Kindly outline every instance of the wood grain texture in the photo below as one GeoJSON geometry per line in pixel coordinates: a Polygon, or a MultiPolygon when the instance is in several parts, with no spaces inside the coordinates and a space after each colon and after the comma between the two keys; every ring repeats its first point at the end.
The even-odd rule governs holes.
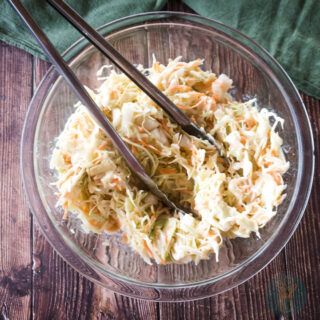
{"type": "Polygon", "coordinates": [[[28,319],[30,315],[31,295],[31,246],[30,235],[31,221],[22,186],[22,179],[20,174],[19,153],[22,128],[28,104],[32,95],[32,59],[29,54],[0,42],[0,144],[1,148],[0,161],[0,237],[0,319],[28,319]]]}
{"type": "MultiPolygon", "coordinates": [[[[33,275],[32,282],[33,286],[32,295],[32,311],[34,319],[87,319],[91,307],[91,299],[94,285],[89,281],[80,275],[72,268],[67,264],[63,260],[52,248],[40,231],[37,224],[33,222],[33,275]]],[[[33,58],[33,79],[34,89],[38,86],[41,80],[50,66],[50,64],[37,58],[33,58]]]]}
{"type": "Polygon", "coordinates": [[[234,289],[214,297],[201,300],[182,303],[160,303],[159,309],[160,311],[160,319],[168,319],[172,320],[181,319],[228,319],[275,319],[275,317],[266,305],[264,289],[266,284],[270,282],[273,278],[286,273],[285,272],[283,257],[280,254],[270,265],[256,276],[244,284],[234,289]]]}
{"type": "MultiPolygon", "coordinates": [[[[85,319],[84,315],[88,314],[89,304],[89,298],[92,292],[93,284],[88,281],[81,276],[67,264],[63,260],[52,248],[41,233],[36,223],[34,223],[33,228],[33,292],[32,303],[34,319],[85,319]]],[[[49,69],[50,64],[34,57],[33,75],[34,87],[38,86],[45,73],[49,69]]]]}
{"type": "MultiPolygon", "coordinates": [[[[267,307],[266,302],[264,288],[274,277],[286,274],[285,255],[283,250],[274,261],[264,270],[247,282],[232,290],[214,297],[195,302],[175,303],[161,303],[159,307],[160,315],[161,319],[222,319],[273,319],[274,316],[267,307]]],[[[183,31],[176,30],[169,33],[170,43],[175,45],[170,47],[170,58],[181,55],[188,60],[199,58],[205,58],[205,68],[214,70],[217,74],[224,72],[232,77],[232,79],[236,79],[237,74],[233,74],[235,70],[245,70],[244,73],[250,75],[251,80],[255,78],[255,70],[250,69],[250,65],[246,65],[239,59],[228,51],[218,54],[224,48],[214,45],[210,39],[204,44],[201,44],[197,38],[183,33],[183,31]],[[191,46],[202,49],[198,56],[192,56],[197,50],[187,50],[191,46]],[[212,65],[207,65],[212,59],[212,55],[218,58],[222,57],[223,61],[214,60],[212,65]]],[[[168,3],[168,10],[180,11],[184,6],[175,2],[168,3]]],[[[240,78],[236,85],[246,90],[253,89],[247,88],[240,78]]],[[[185,11],[191,12],[189,9],[185,11]]]]}
{"type": "Polygon", "coordinates": [[[305,285],[307,293],[307,302],[304,308],[296,315],[295,319],[320,319],[320,307],[319,303],[320,297],[320,195],[320,106],[320,101],[301,93],[304,102],[308,112],[313,131],[315,147],[315,170],[313,187],[307,208],[301,221],[295,233],[285,248],[286,262],[288,273],[300,279],[305,285]]]}
{"type": "MultiPolygon", "coordinates": [[[[34,319],[124,319],[157,319],[157,307],[156,303],[128,298],[121,296],[94,284],[80,275],[61,258],[52,248],[41,233],[36,223],[34,224],[33,241],[33,311],[34,319]]],[[[48,69],[50,64],[34,57],[34,70],[33,68],[34,87],[37,87],[48,69]]],[[[128,43],[126,46],[128,59],[130,57],[130,47],[138,44],[128,43]]],[[[86,76],[79,75],[84,82],[86,76]]]]}
{"type": "MultiPolygon", "coordinates": [[[[288,274],[298,277],[306,286],[307,294],[307,302],[304,308],[292,318],[297,319],[320,319],[320,216],[319,196],[320,192],[320,101],[302,94],[311,122],[315,139],[316,167],[312,194],[304,216],[294,235],[285,248],[266,268],[251,279],[238,287],[217,296],[197,301],[181,303],[156,303],[123,297],[90,282],[76,272],[59,257],[45,239],[29,215],[22,187],[21,177],[17,173],[19,169],[19,149],[22,125],[34,88],[38,85],[49,65],[41,60],[33,58],[29,54],[0,42],[0,171],[1,175],[0,186],[0,215],[0,319],[153,319],[278,319],[266,305],[265,289],[269,282],[277,276],[288,274]]],[[[179,1],[172,0],[166,6],[166,10],[193,12],[179,1]]]]}

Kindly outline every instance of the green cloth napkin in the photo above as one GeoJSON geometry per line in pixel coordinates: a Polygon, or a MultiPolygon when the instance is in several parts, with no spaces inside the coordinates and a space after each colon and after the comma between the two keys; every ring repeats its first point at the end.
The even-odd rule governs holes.
{"type": "Polygon", "coordinates": [[[217,20],[240,31],[257,42],[276,58],[294,81],[297,86],[306,93],[320,99],[320,0],[184,0],[192,9],[203,16],[217,20]]]}
{"type": "MultiPolygon", "coordinates": [[[[193,10],[202,15],[219,21],[239,30],[257,42],[274,56],[289,74],[297,86],[306,93],[320,99],[320,0],[184,0],[193,10]]],[[[105,23],[124,16],[147,11],[161,10],[165,4],[167,0],[68,0],[66,1],[95,28],[105,23]]],[[[24,0],[23,3],[49,37],[59,51],[61,53],[80,37],[79,33],[66,21],[47,4],[45,0],[24,0]]],[[[43,53],[6,0],[0,0],[0,39],[19,47],[33,54],[44,58],[43,53]]]]}
{"type": "MultiPolygon", "coordinates": [[[[91,26],[95,28],[119,18],[138,13],[161,10],[166,3],[166,0],[67,0],[66,2],[80,14],[91,26]]],[[[77,30],[58,13],[44,0],[20,0],[23,4],[60,53],[64,52],[67,48],[82,36],[77,30]]],[[[7,0],[0,0],[0,39],[10,44],[25,50],[32,54],[42,58],[47,59],[26,27],[10,5],[7,0]]]]}

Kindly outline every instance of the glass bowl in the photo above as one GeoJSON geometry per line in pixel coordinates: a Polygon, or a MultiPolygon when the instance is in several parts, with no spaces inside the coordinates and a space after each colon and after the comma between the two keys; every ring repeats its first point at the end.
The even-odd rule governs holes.
{"type": "MultiPolygon", "coordinates": [[[[204,57],[204,69],[212,69],[216,74],[225,73],[233,80],[234,88],[231,93],[235,98],[245,100],[255,96],[260,106],[274,111],[285,120],[284,129],[278,128],[283,139],[286,156],[291,165],[284,178],[287,185],[287,197],[279,208],[278,213],[261,231],[261,239],[254,235],[247,239],[226,240],[219,254],[219,262],[215,262],[215,254],[196,265],[192,263],[186,264],[148,265],[123,242],[119,234],[104,234],[85,233],[82,229],[79,219],[73,215],[66,221],[62,220],[63,212],[57,205],[56,189],[52,184],[56,178],[56,173],[49,168],[49,161],[57,137],[63,129],[67,119],[73,112],[77,98],[66,83],[53,68],[49,70],[39,86],[30,106],[25,123],[21,147],[21,161],[24,184],[30,207],[44,234],[53,247],[70,265],[87,278],[118,293],[139,298],[161,301],[181,301],[201,298],[223,292],[247,280],[268,264],[280,251],[294,232],[304,212],[312,185],[314,160],[312,132],[304,106],[294,85],[278,63],[262,48],[239,32],[215,21],[193,15],[170,12],[156,12],[132,16],[101,26],[99,30],[116,48],[134,64],[150,65],[153,53],[160,62],[166,63],[168,59],[180,56],[186,61],[204,57]],[[110,242],[109,246],[104,245],[106,241],[110,242]]],[[[81,39],[65,52],[64,57],[83,83],[92,89],[100,85],[95,73],[102,65],[111,63],[85,40],[81,39]]]]}

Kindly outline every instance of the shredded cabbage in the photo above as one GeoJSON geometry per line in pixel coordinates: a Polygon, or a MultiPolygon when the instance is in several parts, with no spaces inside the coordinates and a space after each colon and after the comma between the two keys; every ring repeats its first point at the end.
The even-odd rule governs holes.
{"type": "MultiPolygon", "coordinates": [[[[165,94],[200,127],[215,138],[229,159],[230,164],[228,168],[215,148],[207,142],[187,134],[132,82],[124,75],[112,71],[97,90],[87,90],[147,172],[158,185],[173,201],[192,208],[198,215],[176,213],[164,206],[155,196],[141,188],[139,181],[133,176],[122,158],[112,145],[111,141],[93,121],[84,106],[79,103],[59,137],[51,159],[51,168],[57,170],[58,205],[64,207],[66,219],[68,210],[80,217],[86,230],[97,232],[114,232],[121,229],[123,233],[123,240],[149,264],[153,258],[157,263],[184,263],[206,259],[214,252],[217,260],[220,246],[225,238],[248,237],[253,232],[259,235],[259,231],[275,214],[284,197],[285,184],[282,177],[289,167],[282,150],[282,139],[276,131],[277,123],[283,124],[283,119],[265,109],[259,110],[255,99],[245,102],[234,101],[228,93],[233,81],[222,73],[218,78],[213,72],[201,70],[202,59],[184,63],[178,57],[166,66],[154,60],[152,67],[147,69],[139,68],[165,94]],[[274,120],[272,127],[270,123],[271,116],[274,120]]],[[[106,66],[99,71],[99,77],[103,72],[106,66]]]]}

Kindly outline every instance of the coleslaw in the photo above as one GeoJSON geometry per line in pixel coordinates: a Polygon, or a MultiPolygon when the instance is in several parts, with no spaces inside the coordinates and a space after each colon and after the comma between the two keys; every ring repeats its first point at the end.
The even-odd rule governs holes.
{"type": "Polygon", "coordinates": [[[166,66],[155,60],[151,68],[138,67],[148,78],[200,127],[213,136],[229,160],[229,166],[224,162],[215,148],[210,143],[187,134],[132,82],[125,75],[111,71],[107,77],[101,77],[109,66],[102,67],[97,74],[104,81],[97,90],[87,90],[142,165],[147,173],[172,200],[182,205],[191,207],[197,216],[175,212],[165,206],[148,191],[142,189],[139,182],[126,166],[125,162],[102,131],[91,118],[85,107],[78,103],[75,112],[71,115],[58,139],[51,160],[51,168],[57,171],[58,205],[64,207],[66,219],[68,212],[77,214],[82,221],[85,230],[96,232],[111,232],[122,231],[123,240],[149,264],[152,259],[157,263],[187,263],[191,261],[197,263],[202,259],[207,259],[211,253],[215,253],[217,261],[219,250],[225,238],[249,237],[253,231],[256,235],[277,212],[277,208],[285,198],[283,175],[289,167],[281,147],[283,141],[276,130],[278,124],[283,125],[283,119],[264,108],[260,109],[255,99],[244,102],[234,101],[228,93],[233,81],[224,74],[217,76],[210,71],[203,71],[200,67],[203,61],[199,59],[184,63],[180,57],[169,61],[166,66]]]}

